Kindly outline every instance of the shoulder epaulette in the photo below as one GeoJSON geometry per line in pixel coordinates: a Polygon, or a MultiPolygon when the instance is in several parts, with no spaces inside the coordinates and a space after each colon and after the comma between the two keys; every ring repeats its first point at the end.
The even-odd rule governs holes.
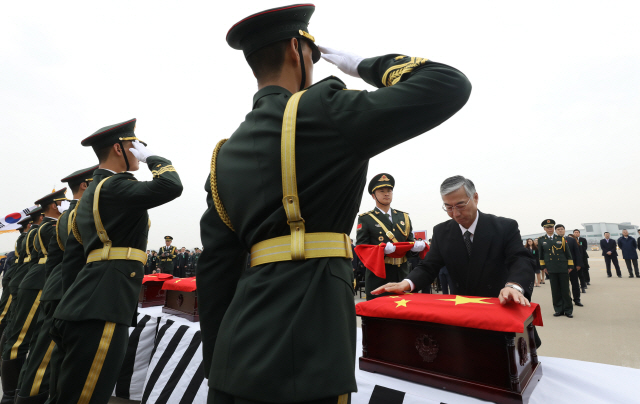
{"type": "Polygon", "coordinates": [[[340,83],[345,89],[346,87],[346,85],[342,80],[335,76],[329,76],[311,85],[312,86],[307,87],[307,90],[312,89],[310,88],[316,87],[323,83],[334,80],[340,83]]]}
{"type": "Polygon", "coordinates": [[[367,215],[374,212],[373,211],[373,210],[369,211],[368,211],[358,215],[361,217],[367,215]]]}

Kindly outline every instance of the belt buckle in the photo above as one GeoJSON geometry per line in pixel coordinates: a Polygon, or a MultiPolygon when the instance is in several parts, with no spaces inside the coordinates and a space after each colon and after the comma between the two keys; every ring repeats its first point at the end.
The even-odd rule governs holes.
{"type": "Polygon", "coordinates": [[[391,239],[395,238],[394,234],[390,231],[388,231],[387,230],[386,235],[389,239],[391,239]]]}

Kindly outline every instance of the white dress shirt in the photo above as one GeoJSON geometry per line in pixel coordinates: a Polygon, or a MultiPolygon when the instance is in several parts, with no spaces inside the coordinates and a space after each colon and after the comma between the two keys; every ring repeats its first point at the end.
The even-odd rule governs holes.
{"type": "Polygon", "coordinates": [[[479,216],[477,212],[476,213],[476,217],[474,221],[471,226],[468,229],[464,228],[460,223],[459,226],[464,237],[465,232],[468,231],[471,233],[470,238],[471,242],[473,242],[474,236],[475,231],[477,226],[479,216]]]}
{"type": "Polygon", "coordinates": [[[392,224],[394,223],[393,221],[392,214],[392,210],[389,205],[389,210],[387,212],[383,211],[379,206],[378,208],[381,212],[388,216],[389,219],[392,224]]]}

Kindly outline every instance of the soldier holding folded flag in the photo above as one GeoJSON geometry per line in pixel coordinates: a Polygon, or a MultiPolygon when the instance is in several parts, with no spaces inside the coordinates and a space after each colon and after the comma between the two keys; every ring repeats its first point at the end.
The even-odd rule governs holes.
{"type": "MultiPolygon", "coordinates": [[[[359,215],[357,227],[357,245],[373,245],[386,243],[385,254],[390,254],[396,251],[393,243],[404,242],[415,242],[411,222],[408,213],[391,208],[395,183],[394,177],[386,173],[381,173],[372,178],[368,187],[368,192],[375,201],[376,207],[372,210],[359,215]]],[[[402,257],[398,258],[384,257],[386,277],[382,278],[378,277],[368,268],[365,274],[365,288],[367,301],[378,296],[371,295],[371,291],[389,282],[399,282],[408,275],[407,253],[412,252],[420,252],[424,250],[426,245],[424,241],[419,241],[402,257]]]]}

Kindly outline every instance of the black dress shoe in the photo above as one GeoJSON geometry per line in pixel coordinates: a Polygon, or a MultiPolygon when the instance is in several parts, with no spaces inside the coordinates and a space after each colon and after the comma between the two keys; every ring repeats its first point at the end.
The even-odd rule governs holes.
{"type": "Polygon", "coordinates": [[[584,305],[580,302],[579,301],[574,303],[576,306],[583,307],[584,305]]]}
{"type": "Polygon", "coordinates": [[[564,315],[564,313],[554,313],[553,315],[554,317],[558,317],[564,315]]]}
{"type": "Polygon", "coordinates": [[[586,288],[583,287],[582,289],[582,293],[586,293],[586,288]]]}
{"type": "Polygon", "coordinates": [[[587,285],[590,285],[590,282],[587,282],[587,285]]]}
{"type": "Polygon", "coordinates": [[[565,314],[565,316],[569,318],[573,318],[573,315],[571,314],[565,314]]]}
{"type": "Polygon", "coordinates": [[[622,276],[620,275],[617,276],[620,278],[622,278],[622,276]]]}
{"type": "Polygon", "coordinates": [[[629,278],[634,278],[634,276],[632,275],[630,275],[629,278]]]}
{"type": "Polygon", "coordinates": [[[612,275],[608,275],[608,277],[612,277],[612,275]]]}

